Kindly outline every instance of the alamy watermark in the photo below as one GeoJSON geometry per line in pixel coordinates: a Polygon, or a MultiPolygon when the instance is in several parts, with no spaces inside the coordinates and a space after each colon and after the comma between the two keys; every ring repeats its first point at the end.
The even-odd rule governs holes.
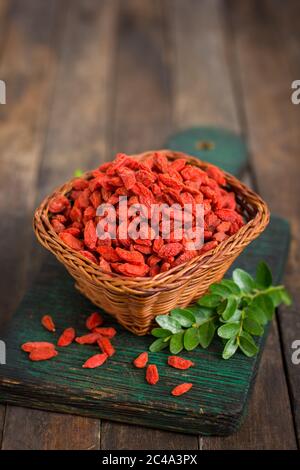
{"type": "Polygon", "coordinates": [[[294,340],[291,345],[291,348],[294,350],[291,357],[291,360],[294,365],[299,365],[300,363],[300,340],[294,340]]]}
{"type": "Polygon", "coordinates": [[[6,345],[4,341],[0,340],[0,365],[5,365],[6,363],[6,345]]]}
{"type": "Polygon", "coordinates": [[[296,105],[300,104],[300,80],[294,80],[291,85],[291,88],[295,90],[291,95],[291,99],[292,103],[296,105]]]}
{"type": "Polygon", "coordinates": [[[4,81],[2,80],[0,80],[0,104],[6,104],[6,85],[4,81]]]}

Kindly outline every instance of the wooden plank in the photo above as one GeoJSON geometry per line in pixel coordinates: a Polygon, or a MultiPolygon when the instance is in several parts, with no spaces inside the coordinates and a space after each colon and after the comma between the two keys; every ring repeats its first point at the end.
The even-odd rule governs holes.
{"type": "MultiPolygon", "coordinates": [[[[232,46],[229,33],[230,24],[226,26],[222,1],[208,1],[200,2],[189,0],[182,2],[178,0],[175,4],[172,24],[175,30],[173,34],[175,41],[175,54],[176,60],[173,74],[176,78],[174,97],[174,119],[177,127],[182,128],[189,125],[212,123],[231,128],[237,131],[246,131],[243,124],[244,120],[240,110],[240,104],[235,102],[236,75],[232,74],[233,59],[230,53],[232,46]]],[[[276,409],[276,421],[278,425],[274,429],[273,434],[264,432],[270,426],[270,416],[254,405],[249,408],[249,417],[243,429],[243,434],[238,433],[237,438],[241,448],[245,434],[249,434],[248,448],[256,448],[258,442],[264,443],[265,448],[272,447],[274,441],[279,443],[283,426],[287,431],[285,444],[293,449],[295,445],[291,413],[285,413],[287,406],[277,410],[278,396],[283,403],[288,404],[289,400],[285,379],[278,381],[277,395],[270,394],[270,409],[276,409]],[[250,425],[257,422],[257,433],[254,438],[250,425]]],[[[264,378],[271,375],[268,385],[269,390],[276,381],[279,369],[283,372],[279,341],[275,326],[271,331],[268,346],[268,354],[272,355],[276,363],[268,373],[266,361],[262,362],[260,372],[256,386],[256,390],[265,390],[265,383],[264,378]]],[[[221,448],[225,449],[231,445],[229,440],[212,441],[204,438],[200,442],[200,448],[221,448]]],[[[245,76],[249,71],[249,66],[254,67],[254,63],[242,66],[245,76]]],[[[239,29],[241,33],[247,21],[245,16],[243,24],[239,29]]],[[[262,123],[257,130],[264,126],[265,116],[262,123]]],[[[256,73],[260,72],[261,68],[256,68],[256,73]]],[[[263,117],[263,105],[260,112],[263,117]]],[[[257,122],[254,117],[253,125],[257,122]]],[[[252,4],[254,10],[256,4],[252,4]]],[[[244,5],[245,2],[238,2],[244,5]]]]}
{"type": "MultiPolygon", "coordinates": [[[[2,304],[2,311],[0,325],[10,316],[23,294],[26,279],[25,272],[27,257],[27,250],[31,231],[32,191],[28,191],[29,186],[33,188],[42,140],[42,135],[48,113],[48,104],[55,66],[54,56],[51,52],[55,43],[53,28],[60,31],[60,21],[56,14],[57,1],[41,2],[37,5],[34,1],[25,2],[16,2],[2,1],[0,10],[1,22],[1,51],[0,76],[7,84],[7,104],[0,107],[1,127],[0,131],[1,139],[0,147],[1,157],[1,183],[0,208],[1,220],[6,220],[3,225],[0,246],[2,271],[6,275],[1,277],[0,291],[2,304]]],[[[4,408],[1,406],[0,433],[2,439],[2,425],[4,421],[4,408]]]]}
{"type": "Polygon", "coordinates": [[[37,411],[34,415],[30,414],[27,408],[17,407],[8,407],[3,444],[3,450],[84,450],[97,450],[100,437],[100,426],[93,426],[93,420],[86,418],[77,416],[71,417],[64,416],[63,420],[60,414],[41,411],[37,411]]]}
{"type": "MultiPolygon", "coordinates": [[[[116,66],[115,100],[114,123],[112,135],[112,151],[134,152],[161,147],[170,130],[170,81],[168,65],[168,46],[165,35],[166,20],[159,1],[131,0],[121,3],[118,38],[119,44],[116,66]]],[[[198,447],[197,438],[166,432],[148,430],[138,426],[120,425],[103,421],[102,428],[101,448],[106,449],[128,448],[145,449],[150,445],[152,449],[188,448],[193,450],[198,447]]]]}
{"type": "MultiPolygon", "coordinates": [[[[38,200],[60,183],[71,176],[76,168],[89,168],[103,161],[106,148],[106,130],[109,100],[107,91],[111,78],[111,60],[113,56],[113,45],[116,5],[108,1],[100,2],[93,0],[85,1],[79,0],[72,3],[62,38],[58,69],[46,141],[43,151],[43,159],[39,169],[37,199],[38,200]]],[[[71,449],[82,448],[99,448],[99,443],[100,421],[81,417],[54,415],[39,411],[14,408],[13,412],[8,413],[9,420],[5,430],[3,448],[23,448],[18,446],[32,447],[40,449],[63,448],[71,449]],[[17,442],[12,441],[22,422],[29,428],[36,426],[41,431],[30,434],[17,442]]],[[[30,270],[31,274],[36,272],[44,256],[36,241],[33,245],[30,270]]]]}
{"type": "Polygon", "coordinates": [[[174,47],[173,94],[173,116],[175,128],[186,128],[190,126],[209,125],[226,127],[234,131],[240,131],[240,127],[237,109],[234,101],[233,84],[231,78],[229,65],[226,59],[226,42],[224,41],[223,20],[221,13],[221,1],[204,0],[200,2],[196,0],[174,0],[169,3],[169,21],[171,29],[171,40],[174,47]]]}
{"type": "MultiPolygon", "coordinates": [[[[0,4],[0,62],[1,64],[2,51],[3,53],[5,43],[6,43],[7,34],[9,27],[11,19],[11,14],[13,7],[13,3],[8,0],[3,0],[0,4]]],[[[5,418],[5,406],[0,406],[0,449],[1,447],[2,437],[5,418]]]]}
{"type": "MultiPolygon", "coordinates": [[[[300,304],[299,289],[300,285],[299,268],[300,236],[299,225],[300,209],[298,188],[300,175],[299,158],[300,138],[299,131],[300,107],[292,104],[290,98],[292,81],[298,78],[300,69],[292,43],[299,42],[299,29],[294,27],[288,32],[289,24],[288,17],[296,25],[295,8],[289,11],[289,5],[295,6],[294,2],[285,3],[282,15],[275,11],[276,5],[266,1],[260,2],[260,9],[256,8],[252,1],[235,2],[230,10],[235,34],[235,51],[240,73],[241,84],[245,99],[245,110],[248,127],[249,140],[253,155],[252,159],[260,192],[269,204],[271,209],[289,220],[292,227],[292,243],[290,257],[285,278],[285,282],[293,298],[293,307],[280,309],[279,318],[280,332],[283,343],[293,409],[295,414],[295,421],[299,442],[300,430],[300,385],[299,366],[293,364],[291,360],[292,351],[291,346],[293,341],[300,338],[300,325],[298,319],[300,304]]],[[[286,423],[282,428],[291,435],[292,423],[286,423]]]]}
{"type": "Polygon", "coordinates": [[[22,296],[25,280],[25,266],[28,255],[26,248],[32,232],[31,225],[35,180],[48,113],[48,106],[56,67],[54,50],[57,37],[53,36],[53,28],[59,31],[60,20],[56,14],[57,0],[38,2],[30,0],[26,2],[19,2],[14,11],[3,52],[0,73],[1,78],[7,83],[7,104],[0,107],[1,129],[0,149],[1,153],[1,186],[0,207],[1,219],[6,221],[3,227],[3,235],[0,242],[1,266],[6,275],[1,277],[1,293],[3,313],[1,317],[2,323],[14,309],[22,296]]]}

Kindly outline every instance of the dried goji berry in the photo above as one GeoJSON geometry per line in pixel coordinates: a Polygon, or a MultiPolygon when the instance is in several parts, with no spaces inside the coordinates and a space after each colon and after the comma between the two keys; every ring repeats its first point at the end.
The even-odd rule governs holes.
{"type": "Polygon", "coordinates": [[[144,368],[146,365],[148,361],[148,353],[146,352],[142,352],[139,356],[134,359],[133,364],[138,368],[144,368]]]}
{"type": "Polygon", "coordinates": [[[48,207],[50,212],[55,213],[63,212],[64,210],[70,206],[70,203],[67,197],[63,195],[57,195],[50,200],[48,207]]]}
{"type": "Polygon", "coordinates": [[[74,236],[75,237],[79,237],[81,232],[81,230],[79,228],[75,227],[72,226],[72,227],[67,228],[63,230],[63,233],[68,233],[74,236]]]}
{"type": "Polygon", "coordinates": [[[217,241],[217,242],[221,242],[228,238],[228,235],[226,233],[222,232],[218,232],[213,235],[213,239],[217,241]]]}
{"type": "Polygon", "coordinates": [[[155,385],[159,380],[159,376],[157,366],[153,364],[149,364],[146,371],[146,381],[151,385],[155,385]]]}
{"type": "Polygon", "coordinates": [[[109,273],[111,272],[111,268],[109,262],[107,261],[103,258],[101,258],[99,264],[100,268],[105,272],[109,273]]]}
{"type": "Polygon", "coordinates": [[[109,338],[104,336],[102,336],[100,335],[97,341],[98,344],[101,350],[105,353],[110,357],[114,354],[115,354],[115,349],[111,343],[109,338]]]}
{"type": "Polygon", "coordinates": [[[86,321],[86,325],[87,329],[92,330],[97,327],[103,324],[103,320],[104,321],[101,315],[97,312],[92,312],[94,313],[90,314],[86,321]]]}
{"type": "Polygon", "coordinates": [[[46,329],[51,332],[56,332],[55,325],[51,316],[49,315],[44,315],[41,320],[41,322],[45,329],[46,329]]]}
{"type": "Polygon", "coordinates": [[[90,220],[86,223],[84,231],[84,242],[87,247],[91,250],[96,250],[97,240],[98,239],[96,229],[92,220],[90,220]]]}
{"type": "Polygon", "coordinates": [[[97,333],[90,333],[77,338],[76,336],[75,341],[79,344],[95,344],[99,338],[100,335],[97,333]]]}
{"type": "Polygon", "coordinates": [[[39,348],[36,348],[31,351],[29,355],[30,360],[35,361],[41,361],[50,359],[58,355],[58,353],[55,349],[48,347],[43,347],[39,348]]]}
{"type": "Polygon", "coordinates": [[[55,345],[51,343],[47,342],[27,342],[23,344],[22,343],[21,349],[26,352],[31,352],[35,349],[45,349],[50,348],[55,349],[55,345]]]}
{"type": "Polygon", "coordinates": [[[177,159],[171,163],[169,168],[168,171],[170,171],[170,168],[175,170],[179,172],[185,167],[186,163],[186,159],[182,158],[178,158],[180,159],[177,159]]]}
{"type": "Polygon", "coordinates": [[[58,220],[57,218],[53,218],[52,220],[51,218],[51,224],[55,232],[58,234],[64,230],[65,230],[65,225],[58,220]]]}
{"type": "Polygon", "coordinates": [[[74,237],[73,235],[69,233],[61,232],[59,235],[59,236],[66,245],[67,245],[74,250],[79,251],[83,249],[83,242],[74,237]]]}
{"type": "Polygon", "coordinates": [[[119,257],[117,253],[113,247],[104,245],[102,246],[98,246],[96,250],[106,261],[113,262],[119,261],[119,257]]]}
{"type": "Polygon", "coordinates": [[[162,173],[166,173],[168,169],[169,163],[167,158],[166,157],[166,156],[159,152],[155,152],[154,155],[153,160],[155,165],[162,173]]]}
{"type": "Polygon", "coordinates": [[[163,263],[162,264],[160,270],[161,273],[166,272],[170,269],[171,265],[169,264],[171,263],[165,262],[163,263]]]}
{"type": "Polygon", "coordinates": [[[156,253],[158,253],[164,244],[164,242],[162,238],[160,237],[156,239],[155,239],[153,243],[153,251],[156,253]]]}
{"type": "Polygon", "coordinates": [[[169,243],[162,246],[158,253],[158,256],[162,258],[167,258],[171,256],[177,256],[183,249],[183,247],[181,243],[175,242],[173,243],[169,243]]]}
{"type": "Polygon", "coordinates": [[[121,264],[119,263],[112,263],[112,267],[118,272],[124,275],[131,277],[143,277],[149,272],[149,268],[150,267],[145,264],[135,265],[128,263],[121,264]]]}
{"type": "Polygon", "coordinates": [[[157,264],[161,261],[161,258],[157,256],[153,255],[151,255],[148,259],[147,264],[151,267],[157,264]]]}
{"type": "Polygon", "coordinates": [[[187,392],[192,388],[193,384],[191,383],[183,383],[181,384],[176,386],[171,392],[172,395],[175,396],[179,396],[187,392]]]}
{"type": "Polygon", "coordinates": [[[144,264],[144,258],[142,254],[140,252],[136,251],[127,251],[121,248],[116,247],[116,252],[120,259],[132,264],[138,264],[136,265],[144,264]]]}
{"type": "Polygon", "coordinates": [[[90,206],[84,210],[83,217],[83,222],[86,223],[90,220],[94,219],[96,215],[96,212],[94,207],[90,206]]]}
{"type": "Polygon", "coordinates": [[[210,241],[204,244],[201,249],[200,252],[200,254],[204,253],[213,249],[216,247],[217,247],[218,243],[215,239],[214,241],[210,241]]]}
{"type": "Polygon", "coordinates": [[[115,329],[116,328],[110,327],[97,327],[93,329],[93,332],[109,338],[113,338],[116,334],[117,333],[115,329]]]}
{"type": "Polygon", "coordinates": [[[226,183],[225,175],[224,174],[221,169],[213,165],[209,165],[206,169],[206,173],[212,178],[221,186],[225,185],[226,183]]]}
{"type": "Polygon", "coordinates": [[[72,188],[75,190],[81,191],[88,187],[88,181],[82,178],[78,178],[74,180],[73,180],[72,184],[72,188]]]}
{"type": "Polygon", "coordinates": [[[168,365],[169,365],[175,368],[184,370],[194,366],[194,362],[191,361],[177,356],[169,356],[168,359],[168,365]]]}
{"type": "Polygon", "coordinates": [[[107,360],[108,356],[106,353],[101,353],[103,354],[97,354],[89,358],[82,366],[84,368],[95,368],[100,366],[107,360]]]}
{"type": "Polygon", "coordinates": [[[150,268],[149,273],[150,277],[154,277],[155,276],[161,272],[160,267],[159,265],[155,265],[150,268]]]}
{"type": "Polygon", "coordinates": [[[70,212],[70,219],[74,222],[81,222],[83,217],[82,212],[78,207],[74,206],[73,206],[70,212]]]}
{"type": "Polygon", "coordinates": [[[74,340],[76,335],[75,330],[75,329],[71,327],[66,329],[65,329],[59,339],[57,344],[58,344],[59,347],[65,347],[71,344],[74,340]]]}
{"type": "Polygon", "coordinates": [[[91,192],[89,188],[85,188],[87,189],[84,189],[76,200],[76,206],[80,208],[81,209],[86,209],[89,205],[89,199],[91,192]]]}
{"type": "Polygon", "coordinates": [[[128,190],[132,189],[136,182],[136,179],[134,171],[126,167],[123,167],[118,170],[118,173],[122,180],[126,189],[128,190]]]}
{"type": "Polygon", "coordinates": [[[86,258],[92,262],[96,264],[98,264],[98,260],[97,259],[90,251],[84,250],[80,250],[79,253],[86,258]]]}

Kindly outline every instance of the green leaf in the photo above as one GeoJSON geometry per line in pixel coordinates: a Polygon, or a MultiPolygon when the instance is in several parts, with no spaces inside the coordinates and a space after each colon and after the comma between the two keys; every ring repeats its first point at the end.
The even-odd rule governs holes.
{"type": "Polygon", "coordinates": [[[221,323],[225,323],[230,322],[230,323],[239,321],[241,317],[242,311],[243,310],[236,309],[235,313],[228,319],[230,320],[224,320],[221,316],[220,321],[221,323]]]}
{"type": "Polygon", "coordinates": [[[248,333],[244,332],[242,332],[239,338],[239,346],[242,351],[246,356],[251,357],[257,354],[258,350],[258,348],[253,339],[248,333]]]}
{"type": "Polygon", "coordinates": [[[170,312],[172,318],[173,318],[178,321],[181,326],[186,327],[190,327],[196,320],[192,312],[187,309],[175,309],[170,312]]]}
{"type": "Polygon", "coordinates": [[[215,307],[221,302],[222,298],[218,295],[210,294],[208,294],[197,300],[197,304],[201,306],[208,307],[215,307]]]}
{"type": "Polygon", "coordinates": [[[272,301],[269,295],[265,294],[261,294],[256,297],[253,301],[251,305],[252,310],[254,307],[257,311],[261,310],[264,312],[265,316],[269,322],[271,320],[274,312],[274,306],[272,301]]]}
{"type": "Polygon", "coordinates": [[[172,335],[172,332],[169,330],[161,328],[153,328],[151,332],[152,335],[158,338],[165,338],[172,335]]]}
{"type": "Polygon", "coordinates": [[[282,302],[287,305],[291,305],[292,301],[291,297],[290,296],[284,287],[279,288],[281,289],[275,288],[273,291],[271,287],[269,293],[268,291],[268,296],[271,298],[274,308],[278,307],[282,302]]]}
{"type": "Polygon", "coordinates": [[[250,306],[245,309],[247,317],[247,318],[257,322],[258,323],[262,325],[265,325],[268,321],[268,319],[263,309],[259,309],[254,306],[251,304],[250,306]]]}
{"type": "Polygon", "coordinates": [[[232,293],[230,289],[220,283],[214,283],[216,284],[212,284],[209,289],[210,293],[213,294],[221,296],[223,299],[228,297],[232,293]]]}
{"type": "Polygon", "coordinates": [[[255,286],[255,284],[254,280],[250,274],[243,270],[238,268],[233,271],[233,275],[232,275],[234,282],[238,285],[240,289],[246,292],[251,292],[255,286]]]}
{"type": "Polygon", "coordinates": [[[227,360],[228,359],[234,355],[238,347],[238,346],[235,336],[227,341],[222,354],[223,359],[227,360]]]}
{"type": "Polygon", "coordinates": [[[160,315],[155,317],[155,319],[161,328],[166,329],[172,332],[172,333],[176,333],[180,331],[181,330],[181,326],[179,322],[173,318],[172,318],[168,315],[160,315]]]}
{"type": "Polygon", "coordinates": [[[229,339],[236,336],[239,331],[240,327],[240,322],[231,322],[223,325],[218,328],[218,336],[220,336],[222,338],[229,339]]]}
{"type": "Polygon", "coordinates": [[[261,261],[258,265],[257,267],[256,276],[255,280],[259,287],[266,288],[272,285],[272,274],[269,268],[265,262],[261,261]]]}
{"type": "Polygon", "coordinates": [[[165,339],[163,338],[159,338],[152,343],[149,348],[151,352],[158,352],[167,347],[168,346],[168,342],[163,340],[165,339]]]}
{"type": "Polygon", "coordinates": [[[189,351],[195,349],[198,345],[200,341],[199,337],[198,330],[197,328],[192,327],[188,329],[187,329],[184,334],[184,345],[185,349],[189,351]]]}
{"type": "Polygon", "coordinates": [[[238,302],[236,298],[234,297],[229,297],[226,302],[227,302],[225,308],[222,313],[222,318],[225,320],[229,320],[235,312],[238,306],[238,302]]]}
{"type": "Polygon", "coordinates": [[[197,305],[193,307],[193,315],[195,319],[195,323],[199,325],[206,321],[210,318],[215,315],[215,311],[216,310],[205,307],[201,307],[197,305]]]}
{"type": "Polygon", "coordinates": [[[183,336],[184,332],[181,332],[174,334],[171,338],[169,346],[170,348],[170,352],[173,354],[177,354],[182,351],[183,347],[183,336]]]}
{"type": "Polygon", "coordinates": [[[232,294],[237,295],[238,295],[242,292],[241,291],[239,287],[233,280],[227,279],[223,279],[220,284],[226,287],[230,290],[232,294]]]}
{"type": "Polygon", "coordinates": [[[198,330],[199,343],[203,348],[207,348],[210,344],[213,339],[215,333],[216,327],[215,323],[212,321],[208,321],[199,327],[198,330]]]}
{"type": "Polygon", "coordinates": [[[84,172],[82,170],[78,169],[77,168],[74,172],[74,176],[77,177],[78,177],[82,176],[84,172]]]}
{"type": "Polygon", "coordinates": [[[264,332],[264,328],[256,321],[250,318],[246,318],[243,322],[243,329],[247,332],[253,335],[260,336],[262,336],[264,332]]]}
{"type": "Polygon", "coordinates": [[[285,288],[282,288],[280,291],[281,299],[284,304],[288,306],[290,306],[292,303],[292,299],[291,297],[285,288]]]}

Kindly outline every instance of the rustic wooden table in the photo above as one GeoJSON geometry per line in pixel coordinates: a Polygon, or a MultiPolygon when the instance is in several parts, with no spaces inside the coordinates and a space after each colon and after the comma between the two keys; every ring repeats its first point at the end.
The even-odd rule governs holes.
{"type": "Polygon", "coordinates": [[[0,240],[1,292],[1,322],[8,321],[45,255],[32,236],[31,221],[34,208],[46,193],[69,177],[76,168],[87,169],[111,158],[115,151],[133,152],[161,146],[170,133],[189,126],[207,124],[220,125],[244,134],[251,150],[251,163],[246,176],[265,198],[273,211],[289,219],[292,226],[292,246],[285,282],[294,298],[293,308],[281,310],[271,329],[245,422],[238,433],[226,438],[209,438],[184,435],[103,421],[9,406],[0,406],[0,446],[7,449],[296,449],[300,436],[300,365],[292,365],[292,341],[300,338],[299,305],[300,202],[299,197],[300,106],[291,104],[291,82],[300,78],[299,29],[300,1],[260,0],[226,1],[214,0],[0,0],[0,79],[5,80],[7,88],[7,105],[0,105],[0,207],[2,232],[0,240]]]}

